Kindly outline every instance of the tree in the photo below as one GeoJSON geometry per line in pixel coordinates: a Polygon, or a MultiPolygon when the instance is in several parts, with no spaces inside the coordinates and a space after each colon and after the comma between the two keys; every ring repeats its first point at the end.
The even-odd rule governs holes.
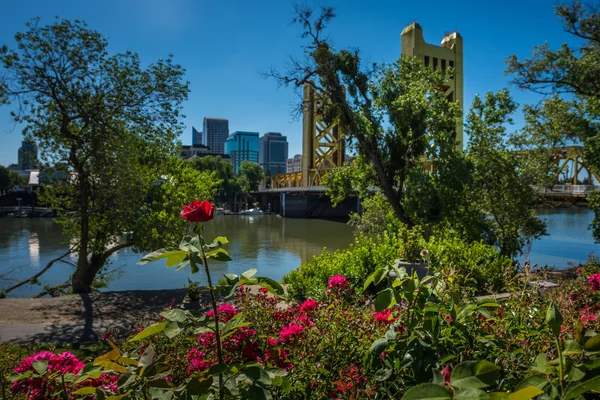
{"type": "Polygon", "coordinates": [[[487,93],[484,99],[476,95],[471,109],[468,114],[465,129],[470,138],[467,150],[467,157],[473,167],[472,180],[466,188],[464,203],[467,207],[466,212],[460,219],[471,222],[462,226],[476,226],[472,240],[483,238],[485,242],[500,249],[500,254],[513,257],[521,253],[522,248],[545,233],[545,224],[535,216],[536,195],[524,176],[527,170],[521,168],[519,159],[508,145],[510,136],[506,126],[512,124],[511,116],[518,108],[506,89],[496,93],[487,93]]]}
{"type": "Polygon", "coordinates": [[[422,168],[422,158],[433,159],[446,156],[453,151],[456,127],[460,113],[457,105],[448,101],[443,92],[436,89],[446,82],[452,72],[424,68],[420,62],[412,58],[403,58],[394,63],[368,68],[364,67],[358,50],[336,50],[323,35],[326,25],[335,15],[332,8],[322,7],[319,15],[314,17],[312,9],[297,6],[295,22],[301,24],[304,29],[303,37],[309,40],[303,60],[293,60],[286,76],[274,71],[268,75],[274,76],[282,85],[293,85],[300,88],[307,84],[320,96],[327,99],[323,113],[326,121],[337,121],[345,131],[349,142],[354,143],[358,154],[366,159],[372,167],[377,184],[388,199],[397,218],[408,226],[413,226],[414,222],[403,204],[406,198],[406,189],[413,173],[422,168]]]}
{"type": "Polygon", "coordinates": [[[219,156],[206,156],[202,157],[195,157],[190,160],[189,161],[195,170],[209,172],[214,171],[221,184],[217,194],[216,199],[219,203],[230,203],[234,198],[234,196],[240,191],[239,183],[235,176],[232,163],[224,160],[219,156]]]}
{"type": "Polygon", "coordinates": [[[238,182],[242,192],[246,193],[253,192],[257,191],[264,178],[264,172],[260,165],[256,163],[244,160],[240,166],[238,182]]]}
{"type": "MultiPolygon", "coordinates": [[[[557,50],[551,50],[547,44],[535,47],[531,57],[521,61],[513,54],[507,61],[507,73],[513,75],[513,82],[519,87],[544,95],[555,95],[543,112],[551,112],[549,107],[554,105],[558,112],[551,113],[551,118],[544,116],[539,121],[548,129],[558,128],[560,132],[553,132],[552,137],[562,134],[561,141],[574,140],[583,143],[587,166],[600,172],[600,62],[600,10],[592,3],[576,0],[555,6],[556,14],[563,20],[563,29],[574,37],[576,46],[564,44],[557,50]]],[[[594,192],[590,199],[590,208],[594,210],[596,217],[592,224],[595,240],[600,242],[600,194],[594,192]]]]}
{"type": "Polygon", "coordinates": [[[130,52],[108,55],[108,41],[99,33],[87,28],[86,22],[57,19],[52,25],[40,26],[38,18],[27,23],[27,31],[16,34],[17,49],[11,51],[5,46],[0,57],[3,69],[0,96],[5,101],[18,101],[19,107],[13,114],[17,122],[25,123],[26,138],[36,143],[47,167],[54,166],[65,179],[56,179],[44,191],[43,200],[59,213],[58,221],[74,246],[78,256],[77,267],[72,279],[73,292],[88,292],[95,276],[114,252],[131,245],[137,250],[154,248],[173,243],[184,222],[170,216],[193,196],[210,197],[218,180],[213,174],[200,174],[173,158],[177,150],[176,138],[182,129],[181,103],[187,98],[188,83],[183,81],[184,69],[173,63],[171,56],[143,68],[138,55],[130,52]]]}
{"type": "Polygon", "coordinates": [[[239,188],[240,194],[245,197],[246,208],[248,203],[248,195],[252,192],[256,192],[264,179],[265,174],[263,170],[259,164],[245,160],[241,164],[239,171],[239,175],[237,179],[237,183],[239,188]]]}

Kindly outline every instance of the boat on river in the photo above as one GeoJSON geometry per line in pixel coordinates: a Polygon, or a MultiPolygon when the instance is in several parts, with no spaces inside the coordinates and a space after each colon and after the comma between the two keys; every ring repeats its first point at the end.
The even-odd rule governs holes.
{"type": "Polygon", "coordinates": [[[258,208],[254,208],[252,209],[244,210],[239,213],[242,215],[264,215],[264,212],[258,208]]]}

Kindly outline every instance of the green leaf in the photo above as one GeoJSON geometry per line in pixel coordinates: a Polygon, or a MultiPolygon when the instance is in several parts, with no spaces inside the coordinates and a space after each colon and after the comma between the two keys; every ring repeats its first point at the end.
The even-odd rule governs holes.
{"type": "MultiPolygon", "coordinates": [[[[202,261],[198,256],[196,253],[192,253],[190,259],[190,264],[191,274],[195,274],[199,272],[200,268],[199,267],[202,263],[202,261]]],[[[178,269],[176,270],[179,270],[179,266],[178,269]]]]}
{"type": "Polygon", "coordinates": [[[279,297],[284,297],[285,293],[284,288],[276,281],[270,278],[264,277],[258,277],[254,279],[256,279],[256,283],[262,287],[266,289],[271,293],[276,295],[279,297]]]}
{"type": "Polygon", "coordinates": [[[592,352],[600,351],[600,335],[596,335],[587,340],[584,345],[584,349],[587,351],[592,352]]]}
{"type": "Polygon", "coordinates": [[[499,367],[492,363],[487,361],[466,361],[455,366],[451,373],[451,384],[458,388],[484,388],[493,385],[497,380],[499,373],[499,367]]]}
{"type": "Polygon", "coordinates": [[[586,393],[596,389],[600,388],[600,375],[590,379],[572,388],[572,389],[565,393],[563,400],[569,400],[574,399],[586,393]]]}
{"type": "Polygon", "coordinates": [[[209,368],[208,373],[211,375],[218,375],[228,371],[229,370],[229,366],[225,364],[217,364],[209,368]]]}
{"type": "Polygon", "coordinates": [[[156,355],[156,353],[154,349],[150,346],[143,352],[143,353],[140,357],[138,363],[136,364],[140,367],[147,367],[152,364],[156,355]]]}
{"type": "Polygon", "coordinates": [[[272,396],[266,389],[260,386],[251,386],[243,391],[243,398],[251,400],[271,400],[272,396]]]}
{"type": "Polygon", "coordinates": [[[166,336],[171,339],[176,336],[182,332],[182,329],[177,322],[171,321],[165,326],[164,330],[165,336],[166,336]]]}
{"type": "Polygon", "coordinates": [[[395,301],[394,290],[391,288],[387,288],[379,292],[375,300],[375,308],[378,312],[383,310],[395,304],[396,300],[395,301]]]}
{"type": "Polygon", "coordinates": [[[162,378],[158,379],[150,380],[148,382],[148,386],[151,387],[166,389],[173,387],[172,383],[166,379],[162,378]]]}
{"type": "Polygon", "coordinates": [[[508,396],[508,400],[529,400],[534,398],[544,393],[543,390],[536,386],[529,386],[522,389],[516,391],[512,393],[508,396]]]}
{"type": "Polygon", "coordinates": [[[36,360],[32,362],[32,366],[39,375],[43,375],[47,370],[48,366],[48,361],[46,360],[36,360]]]}
{"type": "Polygon", "coordinates": [[[175,253],[168,256],[167,255],[166,266],[167,268],[171,268],[175,266],[180,264],[188,255],[188,253],[184,251],[180,250],[179,251],[175,253]]]}
{"type": "Polygon", "coordinates": [[[253,278],[256,274],[258,272],[256,268],[253,268],[246,271],[241,274],[244,278],[249,279],[253,278]]]}
{"type": "Polygon", "coordinates": [[[207,246],[207,248],[212,249],[217,248],[229,243],[227,238],[222,236],[218,236],[220,237],[215,238],[211,244],[207,246]]]}
{"type": "Polygon", "coordinates": [[[553,301],[552,301],[547,310],[546,317],[545,321],[548,326],[554,335],[558,337],[563,320],[563,318],[560,312],[553,301]]]}
{"type": "Polygon", "coordinates": [[[144,256],[137,264],[142,265],[175,255],[181,254],[182,250],[177,248],[167,248],[163,249],[159,249],[144,256]]]}
{"type": "Polygon", "coordinates": [[[184,322],[187,318],[185,311],[178,309],[170,309],[172,310],[167,310],[160,313],[160,315],[169,321],[180,322],[184,322]]]}
{"type": "Polygon", "coordinates": [[[159,362],[151,365],[145,368],[142,376],[151,379],[160,379],[165,377],[171,374],[172,370],[169,364],[163,362],[159,362]]]}
{"type": "Polygon", "coordinates": [[[78,395],[83,395],[87,396],[91,395],[95,393],[96,389],[95,387],[82,387],[71,394],[78,395]]]}
{"type": "Polygon", "coordinates": [[[371,354],[375,356],[380,356],[381,353],[387,348],[388,344],[388,339],[384,338],[381,338],[375,341],[374,341],[370,349],[371,354]]]}
{"type": "Polygon", "coordinates": [[[376,381],[384,381],[388,379],[392,374],[393,370],[389,368],[383,368],[376,371],[375,376],[374,375],[376,381]]]}
{"type": "Polygon", "coordinates": [[[378,284],[382,280],[385,273],[385,271],[383,268],[379,268],[376,270],[368,277],[363,286],[363,290],[365,290],[373,283],[378,284]]]}
{"type": "Polygon", "coordinates": [[[549,368],[550,368],[550,364],[549,364],[545,354],[540,354],[536,357],[533,369],[536,371],[546,374],[549,368]]]}
{"type": "Polygon", "coordinates": [[[583,352],[583,348],[577,343],[571,340],[565,340],[563,350],[563,355],[567,356],[572,355],[582,354],[583,352]]]}
{"type": "Polygon", "coordinates": [[[142,340],[146,338],[157,334],[161,332],[166,328],[167,322],[160,322],[162,323],[157,323],[149,326],[129,340],[129,342],[133,342],[142,340]]]}
{"type": "Polygon", "coordinates": [[[206,253],[206,257],[212,259],[216,261],[222,262],[233,261],[227,252],[227,251],[222,248],[220,248],[206,253]]]}
{"type": "Polygon", "coordinates": [[[548,383],[548,379],[546,375],[540,375],[536,374],[524,379],[515,387],[515,391],[526,388],[531,386],[535,386],[541,389],[543,389],[548,383]]]}
{"type": "Polygon", "coordinates": [[[214,377],[210,376],[205,379],[201,379],[197,377],[192,378],[185,387],[188,394],[194,396],[199,396],[208,393],[213,383],[213,378],[214,377]]]}
{"type": "Polygon", "coordinates": [[[418,385],[410,389],[406,392],[402,398],[404,400],[436,400],[451,399],[452,397],[450,393],[444,386],[436,384],[430,383],[426,383],[424,384],[418,385]]]}
{"type": "Polygon", "coordinates": [[[568,380],[572,382],[576,382],[580,381],[585,378],[586,374],[587,373],[583,370],[575,366],[572,366],[568,374],[568,380]]]}
{"type": "Polygon", "coordinates": [[[249,378],[266,386],[271,385],[272,380],[268,373],[261,367],[255,366],[256,367],[251,367],[244,370],[244,374],[249,378]]]}
{"type": "Polygon", "coordinates": [[[468,388],[460,389],[456,391],[454,398],[456,400],[489,400],[490,396],[484,391],[480,389],[468,388]]]}

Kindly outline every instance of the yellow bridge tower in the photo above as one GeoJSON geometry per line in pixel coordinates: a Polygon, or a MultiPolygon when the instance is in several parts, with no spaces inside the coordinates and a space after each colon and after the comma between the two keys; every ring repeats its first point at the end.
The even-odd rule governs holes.
{"type": "MultiPolygon", "coordinates": [[[[448,68],[453,68],[454,72],[453,76],[441,90],[444,90],[445,94],[449,100],[458,102],[462,112],[463,108],[463,40],[460,34],[457,32],[445,35],[439,46],[426,43],[423,36],[423,30],[418,23],[412,23],[405,28],[401,35],[401,56],[413,56],[422,61],[426,67],[427,66],[444,70],[448,68]]],[[[456,149],[462,152],[464,143],[463,136],[463,129],[462,122],[458,124],[456,131],[456,149]]]]}

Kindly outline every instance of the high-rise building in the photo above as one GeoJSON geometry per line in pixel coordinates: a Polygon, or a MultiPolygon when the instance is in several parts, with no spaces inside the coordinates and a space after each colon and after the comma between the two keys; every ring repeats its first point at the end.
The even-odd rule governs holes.
{"type": "Polygon", "coordinates": [[[281,133],[269,132],[259,138],[260,151],[259,152],[259,163],[266,175],[272,175],[281,174],[286,172],[288,153],[288,148],[287,137],[281,135],[281,133]]]}
{"type": "Polygon", "coordinates": [[[301,154],[297,154],[293,156],[295,157],[289,158],[287,160],[287,170],[286,168],[287,173],[301,172],[302,168],[302,156],[301,154]]]}
{"type": "Polygon", "coordinates": [[[27,141],[22,141],[22,146],[18,150],[18,166],[20,171],[26,170],[35,169],[37,165],[37,149],[35,145],[27,141]]]}
{"type": "Polygon", "coordinates": [[[207,118],[205,117],[203,122],[202,143],[210,148],[214,154],[224,154],[224,145],[229,135],[229,125],[227,119],[217,118],[207,118]]]}
{"type": "MultiPolygon", "coordinates": [[[[402,56],[413,56],[422,61],[424,65],[436,69],[438,68],[445,71],[448,68],[453,68],[453,75],[442,89],[443,89],[449,101],[458,102],[462,112],[463,106],[463,40],[460,34],[457,32],[445,35],[439,46],[426,43],[423,34],[423,30],[418,23],[412,23],[403,30],[401,37],[401,52],[402,56]]],[[[457,125],[456,134],[456,149],[462,152],[463,146],[463,126],[462,121],[457,125]]]]}
{"type": "Polygon", "coordinates": [[[202,132],[197,131],[195,128],[195,127],[192,126],[192,145],[198,145],[202,144],[202,132]]]}
{"type": "Polygon", "coordinates": [[[254,132],[234,131],[228,138],[225,143],[224,149],[225,153],[231,156],[235,174],[238,174],[243,161],[246,160],[255,163],[259,162],[259,132],[254,132]]]}

